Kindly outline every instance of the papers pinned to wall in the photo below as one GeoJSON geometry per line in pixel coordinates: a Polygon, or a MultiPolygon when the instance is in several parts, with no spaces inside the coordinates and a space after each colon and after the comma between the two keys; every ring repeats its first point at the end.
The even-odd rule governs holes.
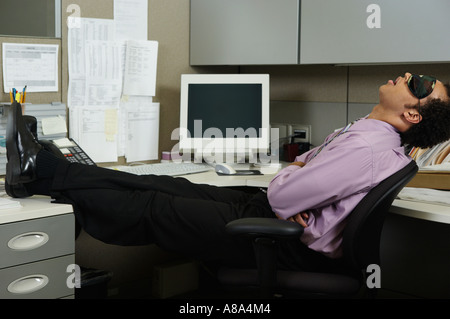
{"type": "Polygon", "coordinates": [[[121,108],[124,126],[123,128],[126,133],[122,142],[122,150],[128,162],[132,162],[158,158],[159,115],[160,107],[159,103],[153,103],[151,98],[143,96],[131,96],[126,100],[122,101],[121,108]]]}
{"type": "Polygon", "coordinates": [[[68,64],[69,74],[68,107],[82,107],[88,105],[104,105],[109,102],[118,107],[122,88],[121,65],[122,58],[121,48],[114,41],[114,21],[106,19],[93,19],[68,17],[68,64]],[[99,52],[95,51],[99,48],[99,52]]]}
{"type": "Polygon", "coordinates": [[[154,41],[126,41],[126,50],[123,93],[125,95],[151,96],[155,96],[156,84],[157,55],[158,49],[158,42],[154,41]]]}
{"type": "Polygon", "coordinates": [[[8,93],[14,88],[21,89],[27,85],[27,92],[58,92],[58,75],[59,71],[58,64],[58,56],[59,45],[12,43],[3,43],[2,47],[3,55],[3,70],[4,92],[8,93]]]}
{"type": "Polygon", "coordinates": [[[148,40],[147,32],[148,33],[147,27],[148,23],[148,0],[114,0],[114,19],[116,23],[116,40],[148,40]]]}
{"type": "Polygon", "coordinates": [[[117,108],[94,107],[86,107],[69,108],[70,130],[70,135],[83,149],[92,159],[95,162],[113,162],[117,161],[118,153],[118,139],[117,134],[118,130],[117,115],[117,108]]]}
{"type": "MultiPolygon", "coordinates": [[[[125,156],[128,162],[158,159],[159,103],[151,102],[156,90],[156,81],[158,42],[141,39],[142,34],[147,34],[147,21],[139,28],[145,28],[145,32],[137,32],[134,25],[132,29],[140,35],[132,39],[123,40],[131,26],[123,26],[135,18],[123,13],[117,20],[81,18],[68,17],[77,21],[68,21],[69,77],[69,89],[68,96],[70,136],[84,149],[95,162],[116,162],[118,156],[125,156]]],[[[115,0],[115,9],[133,2],[137,5],[146,6],[147,0],[115,0]]],[[[143,20],[142,9],[135,12],[143,20]]],[[[145,9],[145,18],[148,10],[145,9]]]]}

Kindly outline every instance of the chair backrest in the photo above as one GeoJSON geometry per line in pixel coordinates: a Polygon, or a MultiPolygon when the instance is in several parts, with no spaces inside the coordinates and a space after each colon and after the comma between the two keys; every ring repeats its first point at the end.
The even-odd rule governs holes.
{"type": "Polygon", "coordinates": [[[347,222],[343,235],[343,245],[344,257],[349,266],[355,270],[365,270],[369,264],[375,264],[380,265],[380,243],[382,227],[386,216],[394,200],[403,187],[414,177],[418,170],[416,163],[412,160],[408,165],[384,180],[375,187],[362,199],[349,216],[347,222]]]}

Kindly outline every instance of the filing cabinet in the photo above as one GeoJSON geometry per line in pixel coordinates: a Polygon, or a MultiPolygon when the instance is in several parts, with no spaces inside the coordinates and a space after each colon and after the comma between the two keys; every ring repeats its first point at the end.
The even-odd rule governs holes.
{"type": "Polygon", "coordinates": [[[75,222],[71,205],[51,203],[49,198],[41,197],[16,200],[20,202],[21,208],[0,209],[0,299],[68,298],[74,296],[73,281],[71,277],[72,273],[68,267],[75,263],[75,222]]]}

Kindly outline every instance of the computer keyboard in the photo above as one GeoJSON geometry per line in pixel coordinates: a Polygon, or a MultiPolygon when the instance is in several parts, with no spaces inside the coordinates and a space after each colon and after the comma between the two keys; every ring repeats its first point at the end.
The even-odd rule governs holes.
{"type": "Polygon", "coordinates": [[[164,175],[175,176],[191,174],[205,172],[213,169],[210,165],[202,163],[183,162],[179,163],[175,162],[169,162],[165,163],[161,163],[147,164],[128,166],[117,166],[113,168],[120,171],[131,173],[138,175],[146,175],[150,174],[157,175],[164,175]]]}

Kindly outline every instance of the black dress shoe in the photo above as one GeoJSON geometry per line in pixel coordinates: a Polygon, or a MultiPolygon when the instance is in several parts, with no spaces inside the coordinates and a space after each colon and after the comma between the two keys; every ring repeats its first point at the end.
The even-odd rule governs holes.
{"type": "Polygon", "coordinates": [[[5,188],[5,192],[11,197],[16,198],[23,198],[28,197],[33,195],[28,192],[25,186],[25,184],[21,183],[14,185],[9,185],[9,184],[5,179],[5,185],[4,183],[5,188]]]}
{"type": "MultiPolygon", "coordinates": [[[[37,120],[34,116],[26,115],[22,115],[25,125],[35,138],[37,140],[38,140],[37,129],[37,120]]],[[[9,159],[8,153],[7,155],[7,159],[9,159]]]]}
{"type": "MultiPolygon", "coordinates": [[[[14,185],[10,185],[6,180],[4,185],[6,193],[11,197],[18,198],[22,198],[32,196],[27,190],[23,183],[21,183],[14,185]]],[[[36,140],[38,138],[37,131],[37,120],[35,117],[28,115],[23,115],[23,118],[26,126],[28,130],[32,133],[36,140]]]]}
{"type": "Polygon", "coordinates": [[[8,161],[6,167],[6,180],[9,185],[12,186],[22,183],[26,183],[31,182],[37,179],[36,174],[36,154],[43,148],[37,141],[34,135],[27,128],[22,112],[21,105],[15,101],[8,109],[7,120],[6,141],[7,157],[8,161]]]}
{"type": "Polygon", "coordinates": [[[37,120],[34,116],[26,115],[21,116],[23,117],[25,124],[29,131],[32,133],[36,140],[38,140],[37,129],[37,120]]]}
{"type": "Polygon", "coordinates": [[[38,140],[39,144],[43,147],[43,149],[51,153],[57,157],[61,159],[67,160],[67,159],[58,147],[50,141],[48,140],[38,140]]]}

